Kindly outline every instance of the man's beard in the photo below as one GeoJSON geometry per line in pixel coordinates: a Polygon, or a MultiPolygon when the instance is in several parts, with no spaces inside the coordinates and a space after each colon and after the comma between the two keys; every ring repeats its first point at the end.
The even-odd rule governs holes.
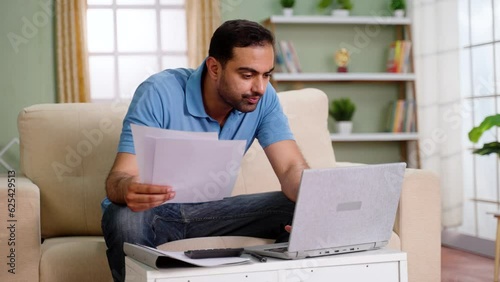
{"type": "Polygon", "coordinates": [[[219,95],[224,102],[228,105],[237,110],[244,113],[251,112],[255,110],[263,94],[255,93],[251,93],[234,95],[234,93],[226,86],[228,85],[223,77],[222,78],[220,84],[221,87],[217,90],[219,95]],[[258,101],[256,103],[252,103],[251,100],[253,98],[258,98],[258,101]]]}

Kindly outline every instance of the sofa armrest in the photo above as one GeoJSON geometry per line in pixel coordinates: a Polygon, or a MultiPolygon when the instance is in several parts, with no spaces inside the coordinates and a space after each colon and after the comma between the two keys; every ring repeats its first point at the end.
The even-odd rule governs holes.
{"type": "Polygon", "coordinates": [[[435,282],[441,281],[441,211],[440,186],[438,177],[433,173],[429,171],[418,169],[406,169],[401,197],[395,224],[394,230],[400,237],[402,250],[408,253],[408,276],[410,282],[424,281],[435,282]]]}
{"type": "Polygon", "coordinates": [[[0,281],[38,281],[39,277],[39,266],[41,243],[40,220],[40,197],[39,188],[27,178],[16,174],[15,176],[9,178],[8,175],[0,175],[0,231],[0,240],[1,244],[0,251],[0,281]],[[12,183],[10,187],[8,183],[12,183]]]}

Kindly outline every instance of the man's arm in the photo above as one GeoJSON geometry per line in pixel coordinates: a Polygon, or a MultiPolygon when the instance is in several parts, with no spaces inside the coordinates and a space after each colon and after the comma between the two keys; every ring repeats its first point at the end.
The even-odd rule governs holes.
{"type": "Polygon", "coordinates": [[[109,200],[116,204],[126,204],[132,211],[143,211],[157,206],[174,197],[175,193],[170,186],[162,186],[138,183],[138,170],[136,158],[135,154],[123,153],[118,153],[116,157],[115,161],[106,181],[106,192],[109,200]]]}
{"type": "Polygon", "coordinates": [[[283,193],[291,200],[295,202],[297,199],[301,176],[303,170],[309,168],[308,165],[294,140],[284,140],[272,144],[266,147],[264,150],[280,182],[283,193]]]}

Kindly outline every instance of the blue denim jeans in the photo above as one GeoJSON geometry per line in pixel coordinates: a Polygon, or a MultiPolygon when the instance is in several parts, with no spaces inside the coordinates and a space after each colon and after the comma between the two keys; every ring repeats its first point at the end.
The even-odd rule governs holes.
{"type": "Polygon", "coordinates": [[[123,247],[123,242],[136,243],[153,247],[172,241],[188,238],[211,236],[248,236],[273,239],[287,238],[284,225],[291,224],[295,203],[287,199],[282,192],[263,193],[237,196],[217,201],[200,203],[180,204],[165,204],[143,212],[133,212],[128,207],[112,204],[108,206],[104,212],[102,220],[102,228],[107,247],[107,255],[114,281],[125,281],[125,267],[123,247]]]}

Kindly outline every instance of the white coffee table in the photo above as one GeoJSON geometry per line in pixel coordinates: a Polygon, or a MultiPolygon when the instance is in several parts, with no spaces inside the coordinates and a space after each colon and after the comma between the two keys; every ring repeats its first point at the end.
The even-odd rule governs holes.
{"type": "Polygon", "coordinates": [[[131,282],[283,282],[308,281],[312,282],[333,281],[364,281],[407,282],[407,254],[396,250],[382,249],[380,250],[368,251],[349,254],[334,255],[320,258],[311,258],[300,260],[283,260],[269,258],[267,263],[259,263],[253,257],[251,263],[233,266],[207,268],[197,267],[155,269],[127,257],[125,258],[126,266],[126,281],[131,282]]]}

